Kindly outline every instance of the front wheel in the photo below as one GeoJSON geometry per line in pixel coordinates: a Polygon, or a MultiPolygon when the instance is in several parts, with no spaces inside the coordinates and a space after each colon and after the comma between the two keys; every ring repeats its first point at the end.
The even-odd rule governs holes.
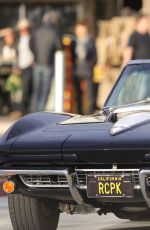
{"type": "Polygon", "coordinates": [[[13,227],[14,230],[56,230],[58,225],[59,217],[60,213],[58,207],[58,203],[55,201],[49,199],[39,198],[33,198],[27,197],[23,195],[14,194],[10,194],[8,195],[8,199],[9,211],[11,220],[13,227]]]}

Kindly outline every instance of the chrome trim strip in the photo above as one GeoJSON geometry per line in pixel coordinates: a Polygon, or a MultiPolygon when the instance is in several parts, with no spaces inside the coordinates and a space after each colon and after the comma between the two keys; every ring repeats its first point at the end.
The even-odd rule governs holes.
{"type": "Polygon", "coordinates": [[[23,175],[66,175],[67,171],[68,172],[65,168],[65,170],[9,170],[1,169],[0,172],[0,176],[8,176],[23,175]]]}
{"type": "Polygon", "coordinates": [[[127,172],[131,172],[129,171],[133,172],[136,171],[140,171],[140,169],[77,169],[76,167],[75,171],[91,172],[110,172],[108,171],[113,172],[123,172],[121,171],[127,172]]]}
{"type": "Polygon", "coordinates": [[[137,112],[135,111],[140,112],[150,112],[150,105],[139,105],[137,101],[137,104],[131,105],[133,104],[129,105],[131,104],[124,106],[120,107],[113,109],[113,108],[109,110],[112,110],[112,112],[118,114],[122,113],[137,112]]]}
{"type": "Polygon", "coordinates": [[[139,64],[150,64],[150,59],[140,59],[136,60],[131,60],[127,63],[127,67],[128,65],[139,64]]]}
{"type": "MultiPolygon", "coordinates": [[[[66,175],[66,171],[67,172],[69,171],[65,169],[63,170],[13,170],[5,169],[1,169],[0,172],[0,176],[6,176],[23,175],[66,175]]],[[[76,167],[75,171],[92,172],[97,171],[95,172],[111,171],[111,172],[115,171],[119,172],[117,171],[125,171],[123,172],[130,171],[128,172],[136,171],[140,171],[140,169],[77,169],[76,167]]]]}

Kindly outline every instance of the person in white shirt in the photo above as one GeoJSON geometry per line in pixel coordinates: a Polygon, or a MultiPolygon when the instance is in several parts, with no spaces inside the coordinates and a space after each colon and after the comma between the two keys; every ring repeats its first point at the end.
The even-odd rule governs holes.
{"type": "Polygon", "coordinates": [[[32,68],[34,61],[34,56],[30,48],[30,44],[31,34],[30,35],[31,24],[28,19],[23,19],[19,21],[17,27],[19,31],[19,36],[18,47],[18,66],[22,72],[22,86],[23,90],[22,95],[22,102],[21,109],[23,114],[26,114],[30,112],[31,99],[32,89],[32,68]]]}
{"type": "Polygon", "coordinates": [[[0,38],[3,38],[3,43],[4,43],[1,49],[0,56],[1,63],[2,62],[7,62],[13,65],[14,64],[15,64],[17,56],[17,54],[15,42],[15,33],[13,29],[9,28],[5,28],[5,29],[0,30],[0,38]]]}
{"type": "Polygon", "coordinates": [[[9,75],[10,75],[12,71],[12,67],[15,66],[16,62],[17,53],[16,49],[15,38],[15,31],[11,28],[6,28],[1,30],[0,31],[1,44],[0,51],[0,58],[1,72],[0,81],[1,79],[0,90],[0,111],[5,114],[11,112],[13,107],[13,101],[11,96],[11,92],[7,91],[6,88],[6,82],[8,81],[9,75]],[[3,69],[5,70],[3,73],[3,69]]]}

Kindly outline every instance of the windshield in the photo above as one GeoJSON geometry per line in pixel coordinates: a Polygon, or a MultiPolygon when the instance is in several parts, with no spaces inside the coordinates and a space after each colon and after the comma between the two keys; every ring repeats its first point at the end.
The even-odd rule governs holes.
{"type": "Polygon", "coordinates": [[[105,107],[109,108],[112,107],[119,107],[133,103],[143,100],[145,100],[150,99],[150,64],[134,64],[126,67],[119,80],[117,84],[110,95],[107,101],[106,102],[105,107]]]}

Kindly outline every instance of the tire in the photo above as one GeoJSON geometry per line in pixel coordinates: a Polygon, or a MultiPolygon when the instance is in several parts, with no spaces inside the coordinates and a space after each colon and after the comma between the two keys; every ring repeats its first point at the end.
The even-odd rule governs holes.
{"type": "Polygon", "coordinates": [[[48,199],[33,198],[27,197],[23,195],[14,194],[10,194],[8,195],[8,199],[9,211],[11,220],[13,227],[14,230],[56,230],[58,225],[59,217],[60,213],[58,207],[58,203],[55,201],[48,199]]]}

